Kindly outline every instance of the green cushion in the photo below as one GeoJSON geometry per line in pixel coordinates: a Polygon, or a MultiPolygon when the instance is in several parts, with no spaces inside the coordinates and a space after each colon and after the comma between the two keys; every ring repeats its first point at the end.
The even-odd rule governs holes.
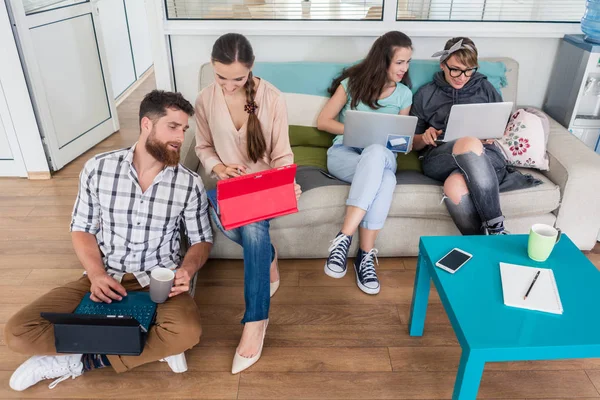
{"type": "Polygon", "coordinates": [[[316,127],[289,125],[289,131],[290,143],[292,147],[297,146],[303,146],[327,148],[331,146],[334,136],[326,132],[318,130],[316,127]]]}
{"type": "MultiPolygon", "coordinates": [[[[321,131],[314,127],[298,126],[291,125],[289,128],[291,145],[294,156],[295,163],[300,166],[312,166],[321,168],[327,172],[327,150],[331,145],[332,135],[325,132],[321,131]]],[[[402,154],[398,154],[397,159],[398,171],[404,170],[407,171],[415,171],[422,172],[421,162],[418,158],[418,153],[414,151],[406,155],[402,154]]]]}
{"type": "Polygon", "coordinates": [[[413,151],[408,154],[403,154],[399,153],[397,156],[397,171],[416,171],[421,173],[423,172],[422,168],[422,164],[418,157],[418,152],[413,151]]]}
{"type": "MultiPolygon", "coordinates": [[[[294,154],[294,162],[300,166],[312,166],[320,168],[327,171],[327,148],[304,146],[293,146],[292,150],[294,154]]],[[[416,171],[422,173],[422,169],[421,160],[418,159],[418,153],[414,151],[406,155],[402,154],[398,154],[397,159],[398,171],[416,171]]]]}
{"type": "Polygon", "coordinates": [[[296,165],[301,166],[311,166],[318,167],[326,171],[327,171],[327,148],[318,147],[302,146],[293,146],[292,150],[294,154],[294,161],[296,165]]]}

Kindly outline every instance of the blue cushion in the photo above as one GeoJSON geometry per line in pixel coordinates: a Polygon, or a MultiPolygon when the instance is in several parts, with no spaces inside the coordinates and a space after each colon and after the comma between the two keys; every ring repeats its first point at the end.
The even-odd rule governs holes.
{"type": "MultiPolygon", "coordinates": [[[[283,92],[313,95],[328,97],[327,90],[335,77],[339,75],[342,69],[353,64],[347,63],[296,62],[264,62],[255,64],[253,71],[255,75],[267,80],[283,92]]],[[[438,60],[413,60],[409,70],[412,83],[412,92],[414,93],[422,86],[432,80],[434,74],[440,69],[438,60]]],[[[507,85],[505,64],[501,62],[489,62],[481,61],[479,72],[487,76],[489,81],[498,91],[507,85]]]]}
{"type": "Polygon", "coordinates": [[[342,69],[351,64],[345,63],[294,62],[265,62],[261,63],[256,63],[253,69],[254,76],[264,78],[284,93],[292,93],[314,95],[325,97],[329,97],[327,90],[335,77],[339,75],[342,69]]]}

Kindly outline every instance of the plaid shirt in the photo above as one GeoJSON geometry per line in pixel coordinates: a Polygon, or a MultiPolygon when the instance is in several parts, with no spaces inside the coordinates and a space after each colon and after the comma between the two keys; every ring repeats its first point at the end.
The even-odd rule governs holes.
{"type": "Polygon", "coordinates": [[[180,244],[180,227],[183,222],[190,245],[200,242],[212,242],[212,233],[207,211],[208,202],[202,182],[198,175],[180,164],[174,167],[166,167],[158,174],[149,188],[143,194],[133,164],[134,144],[131,148],[100,154],[89,160],[80,175],[79,192],[75,203],[70,230],[85,232],[95,235],[108,273],[120,282],[125,273],[133,273],[143,288],[150,283],[149,271],[158,267],[174,269],[181,265],[180,244]]]}

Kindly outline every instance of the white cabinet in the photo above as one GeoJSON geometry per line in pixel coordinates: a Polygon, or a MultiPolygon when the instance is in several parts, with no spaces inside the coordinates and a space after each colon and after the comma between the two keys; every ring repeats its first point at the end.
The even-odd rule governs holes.
{"type": "Polygon", "coordinates": [[[151,46],[144,0],[100,0],[98,4],[105,50],[108,60],[113,92],[116,99],[122,94],[142,76],[152,65],[151,46]]]}
{"type": "Polygon", "coordinates": [[[138,80],[153,64],[149,30],[145,4],[145,0],[125,0],[126,10],[134,62],[138,80]]]}
{"type": "Polygon", "coordinates": [[[107,56],[109,71],[111,79],[113,95],[117,98],[137,79],[134,68],[127,24],[127,19],[123,0],[102,0],[98,2],[99,13],[105,50],[107,56]]]}

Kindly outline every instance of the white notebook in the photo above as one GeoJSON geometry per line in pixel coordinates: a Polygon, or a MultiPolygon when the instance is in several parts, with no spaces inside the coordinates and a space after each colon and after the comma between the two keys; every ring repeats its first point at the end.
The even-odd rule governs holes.
{"type": "Polygon", "coordinates": [[[504,263],[500,263],[500,267],[504,304],[508,306],[540,311],[557,314],[563,314],[563,309],[554,275],[551,269],[529,267],[504,263]],[[538,271],[541,271],[537,280],[526,299],[524,297],[538,271]]]}

